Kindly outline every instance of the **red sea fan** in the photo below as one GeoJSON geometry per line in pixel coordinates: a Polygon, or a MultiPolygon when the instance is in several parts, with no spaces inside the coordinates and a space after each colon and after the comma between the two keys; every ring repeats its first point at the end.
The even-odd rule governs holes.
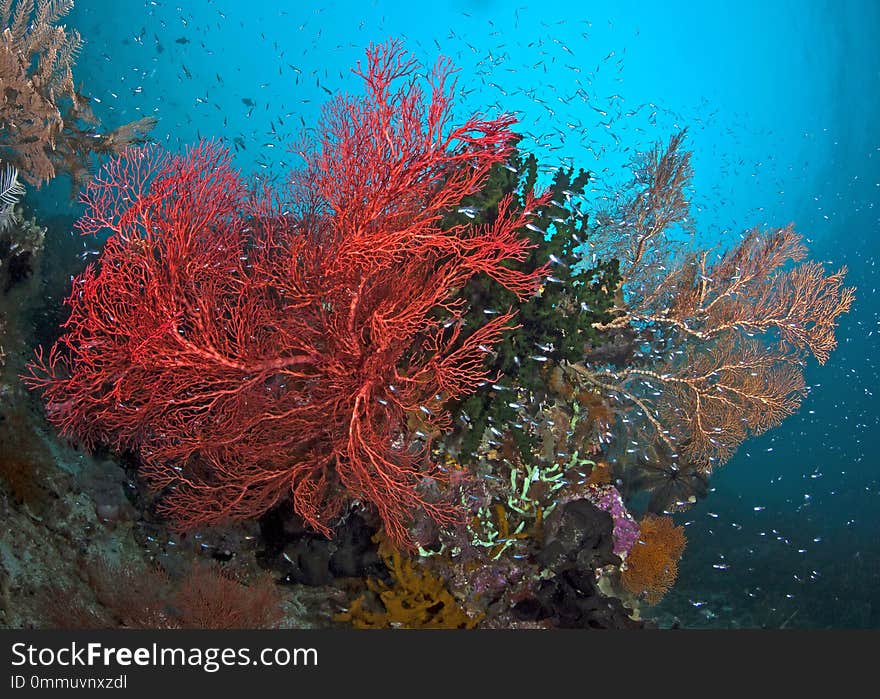
{"type": "Polygon", "coordinates": [[[528,222],[533,200],[522,209],[505,199],[492,225],[440,228],[440,217],[483,184],[490,168],[509,156],[512,119],[472,120],[450,129],[450,65],[441,61],[432,74],[429,102],[413,76],[418,66],[394,42],[368,50],[365,98],[340,98],[325,109],[320,146],[305,153],[306,168],[292,177],[289,207],[275,206],[272,193],[249,193],[223,149],[207,142],[177,158],[153,148],[132,150],[107,166],[85,191],[86,212],[78,227],[86,233],[109,229],[112,234],[99,261],[75,281],[65,333],[46,359],[39,353],[26,380],[44,391],[49,416],[66,434],[139,451],[148,483],[165,492],[162,508],[180,528],[258,516],[286,496],[306,522],[324,533],[346,503],[356,499],[375,505],[392,542],[411,546],[408,528],[420,511],[442,526],[462,516],[450,499],[441,497],[443,473],[428,460],[427,443],[418,437],[449,426],[444,404],[471,392],[488,377],[482,363],[485,350],[498,342],[513,315],[506,312],[461,340],[462,307],[454,294],[476,273],[489,274],[522,297],[534,292],[545,269],[524,276],[508,264],[525,258],[529,243],[516,233],[528,222]]]}

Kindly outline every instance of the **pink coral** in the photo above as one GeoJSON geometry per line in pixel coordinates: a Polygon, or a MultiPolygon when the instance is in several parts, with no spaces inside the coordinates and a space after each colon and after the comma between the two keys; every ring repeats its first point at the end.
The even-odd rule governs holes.
{"type": "Polygon", "coordinates": [[[587,499],[598,508],[612,515],[613,523],[613,552],[620,557],[625,557],[632,548],[639,536],[640,529],[638,524],[628,511],[618,490],[612,485],[591,485],[587,492],[587,499]]]}

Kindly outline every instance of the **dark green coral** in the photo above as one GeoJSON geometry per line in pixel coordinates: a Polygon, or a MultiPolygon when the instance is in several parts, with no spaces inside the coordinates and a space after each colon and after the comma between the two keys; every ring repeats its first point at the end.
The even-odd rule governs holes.
{"type": "MultiPolygon", "coordinates": [[[[475,277],[460,293],[470,304],[465,327],[481,327],[489,316],[518,307],[516,321],[519,327],[507,333],[495,352],[487,358],[489,369],[502,377],[492,386],[486,386],[457,407],[458,416],[469,427],[462,436],[460,457],[466,461],[473,452],[488,426],[512,435],[525,455],[531,446],[528,431],[519,421],[523,415],[519,406],[524,396],[533,402],[546,394],[546,368],[560,362],[577,362],[583,358],[585,346],[601,344],[603,338],[593,323],[609,322],[620,277],[617,260],[585,264],[582,255],[591,232],[588,217],[577,208],[591,177],[585,170],[558,168],[552,176],[550,202],[535,207],[531,227],[525,227],[519,232],[535,245],[518,268],[528,273],[547,267],[540,293],[520,304],[514,294],[492,279],[484,276],[475,277]]],[[[447,217],[443,224],[489,224],[497,215],[499,201],[507,194],[516,194],[520,206],[524,206],[526,193],[534,190],[538,177],[538,160],[531,154],[524,157],[518,149],[506,164],[495,166],[481,192],[464,200],[459,211],[447,217]]]]}

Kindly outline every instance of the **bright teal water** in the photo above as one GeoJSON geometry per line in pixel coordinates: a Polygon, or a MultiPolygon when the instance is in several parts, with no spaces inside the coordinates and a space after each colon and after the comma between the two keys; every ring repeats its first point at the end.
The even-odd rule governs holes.
{"type": "MultiPolygon", "coordinates": [[[[859,287],[858,302],[839,328],[840,347],[825,367],[810,366],[806,376],[813,389],[800,414],[762,438],[750,441],[712,481],[715,493],[679,520],[688,523],[689,546],[682,563],[678,586],[659,609],[666,623],[677,616],[686,625],[880,626],[880,531],[878,497],[877,314],[875,257],[880,197],[880,7],[877,2],[792,2],[652,3],[438,2],[424,10],[415,2],[331,2],[79,0],[68,22],[87,38],[76,72],[109,127],[147,113],[161,117],[155,135],[174,149],[203,136],[243,139],[237,162],[245,170],[267,175],[295,159],[284,148],[304,124],[313,125],[328,91],[358,89],[350,70],[369,42],[397,36],[428,65],[442,51],[461,68],[462,109],[520,110],[524,129],[537,137],[550,165],[564,155],[598,173],[600,189],[619,181],[628,154],[687,125],[694,154],[697,225],[710,244],[756,224],[781,225],[793,220],[810,241],[814,257],[851,268],[848,282],[859,287]]],[[[64,208],[67,190],[60,184],[42,195],[49,208],[64,208]]]]}

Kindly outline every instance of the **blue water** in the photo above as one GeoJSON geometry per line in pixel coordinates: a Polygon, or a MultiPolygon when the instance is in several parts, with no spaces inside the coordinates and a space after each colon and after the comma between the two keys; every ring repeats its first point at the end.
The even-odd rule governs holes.
{"type": "MultiPolygon", "coordinates": [[[[858,301],[839,329],[840,346],[826,366],[806,369],[811,392],[800,413],[766,435],[750,441],[713,478],[711,496],[678,519],[687,525],[689,542],[676,588],[657,610],[663,623],[678,621],[687,626],[880,626],[880,491],[878,405],[876,258],[880,193],[880,2],[857,2],[616,2],[556,4],[529,2],[435,2],[424,8],[413,2],[331,2],[79,0],[67,22],[87,38],[75,73],[109,127],[149,114],[161,118],[154,136],[174,150],[203,137],[243,140],[235,159],[244,171],[275,177],[297,160],[286,148],[304,126],[313,125],[329,93],[359,89],[351,70],[369,42],[398,36],[429,66],[441,52],[459,66],[460,110],[517,111],[533,148],[552,166],[565,157],[597,173],[594,196],[599,199],[627,176],[622,166],[634,152],[687,126],[695,171],[694,217],[704,243],[723,246],[746,227],[794,222],[809,241],[814,258],[849,267],[848,283],[859,287],[858,301]]],[[[56,183],[41,194],[44,207],[67,210],[67,184],[56,183]]]]}

